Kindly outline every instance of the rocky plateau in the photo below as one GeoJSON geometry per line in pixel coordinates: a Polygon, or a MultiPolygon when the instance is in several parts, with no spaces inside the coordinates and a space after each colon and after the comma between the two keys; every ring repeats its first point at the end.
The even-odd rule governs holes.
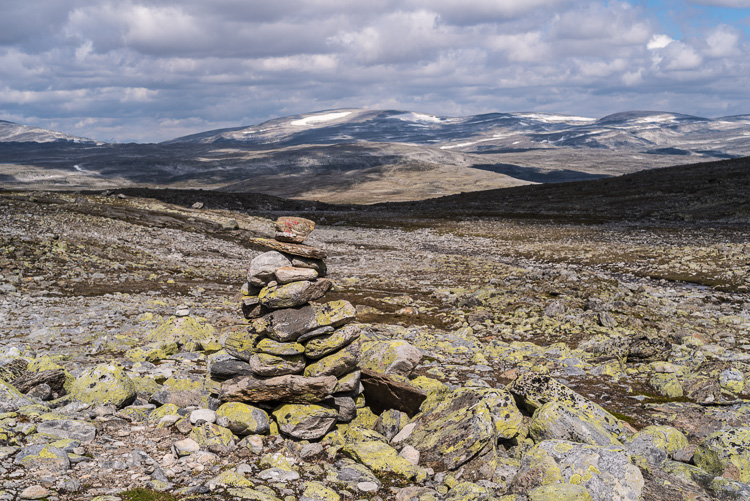
{"type": "MultiPolygon", "coordinates": [[[[750,498],[750,221],[746,159],[742,159],[562,185],[530,186],[398,204],[351,206],[206,190],[0,191],[0,500],[37,499],[122,501],[138,499],[372,500],[729,500],[750,498]],[[284,262],[261,274],[257,258],[270,250],[278,216],[301,216],[316,222],[300,262],[326,257],[325,290],[296,303],[274,303],[261,291],[260,302],[293,310],[302,302],[352,304],[351,323],[334,332],[359,338],[337,353],[360,357],[363,395],[353,394],[354,409],[329,413],[331,404],[308,405],[300,419],[285,405],[235,405],[226,398],[232,387],[216,375],[250,365],[230,355],[232,340],[249,328],[241,304],[249,305],[248,265],[265,288],[312,277],[284,262]],[[311,438],[294,437],[303,421],[311,438]]],[[[295,339],[263,339],[271,349],[294,349],[295,360],[330,356],[322,341],[309,341],[300,331],[295,339]]],[[[321,376],[321,396],[331,393],[335,377],[321,376]]],[[[293,395],[295,380],[278,387],[293,395]]]]}

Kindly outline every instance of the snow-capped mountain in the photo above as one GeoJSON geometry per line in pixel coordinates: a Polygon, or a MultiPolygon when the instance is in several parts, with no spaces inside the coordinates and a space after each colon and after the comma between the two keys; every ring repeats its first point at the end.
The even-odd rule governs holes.
{"type": "Polygon", "coordinates": [[[430,198],[443,195],[526,184],[584,180],[625,174],[647,169],[746,156],[750,156],[750,114],[711,119],[668,112],[632,111],[597,118],[533,112],[492,113],[463,117],[448,117],[409,111],[387,110],[337,109],[274,119],[260,124],[205,132],[157,144],[98,144],[60,133],[0,121],[0,186],[26,186],[70,189],[100,187],[142,186],[220,189],[226,191],[251,192],[331,202],[373,202],[430,198]]]}
{"type": "Polygon", "coordinates": [[[69,135],[61,132],[23,125],[7,121],[0,120],[0,142],[29,143],[41,143],[60,142],[95,145],[103,143],[89,139],[69,135]]]}
{"type": "Polygon", "coordinates": [[[406,111],[341,109],[275,119],[257,125],[211,131],[175,139],[166,143],[197,143],[201,144],[228,143],[263,149],[305,145],[356,143],[396,143],[431,146],[479,154],[531,148],[591,148],[615,151],[634,150],[641,153],[687,155],[722,158],[750,155],[750,116],[738,116],[714,119],[664,112],[635,111],[612,114],[599,119],[546,113],[494,113],[463,117],[447,117],[406,111]]]}

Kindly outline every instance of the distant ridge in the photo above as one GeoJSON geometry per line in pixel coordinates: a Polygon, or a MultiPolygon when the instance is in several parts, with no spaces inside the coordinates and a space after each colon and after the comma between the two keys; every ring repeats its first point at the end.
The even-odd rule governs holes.
{"type": "Polygon", "coordinates": [[[73,136],[61,132],[35,127],[27,126],[8,121],[0,120],[0,142],[37,143],[48,143],[52,142],[63,143],[72,143],[94,145],[104,143],[85,138],[73,136]]]}

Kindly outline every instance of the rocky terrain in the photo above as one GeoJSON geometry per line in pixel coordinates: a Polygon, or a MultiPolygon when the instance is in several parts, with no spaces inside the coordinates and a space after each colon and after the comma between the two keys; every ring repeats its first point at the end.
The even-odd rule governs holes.
{"type": "Polygon", "coordinates": [[[544,113],[493,113],[463,117],[443,117],[409,111],[346,109],[273,119],[261,124],[205,132],[156,144],[105,144],[0,121],[0,189],[101,189],[129,187],[211,188],[237,193],[258,192],[282,197],[340,203],[369,203],[419,200],[455,194],[530,184],[581,181],[614,176],[661,167],[750,156],[750,118],[744,115],[709,119],[674,113],[637,111],[618,113],[597,119],[544,113]]]}
{"type": "Polygon", "coordinates": [[[747,167],[738,160],[681,170],[655,171],[577,185],[524,187],[417,203],[361,207],[279,199],[262,195],[170,190],[119,190],[113,193],[0,191],[0,478],[0,499],[333,499],[674,500],[749,499],[750,495],[750,222],[747,210],[747,167]],[[356,418],[336,425],[319,438],[294,439],[287,428],[251,428],[276,408],[258,404],[250,415],[231,416],[222,410],[222,382],[215,377],[229,340],[248,329],[241,305],[250,261],[267,252],[258,239],[275,237],[274,221],[282,215],[305,216],[317,224],[305,243],[327,254],[327,277],[334,286],[320,302],[346,301],[355,307],[362,369],[385,375],[356,399],[356,418]],[[655,181],[671,175],[670,188],[655,181]]]}

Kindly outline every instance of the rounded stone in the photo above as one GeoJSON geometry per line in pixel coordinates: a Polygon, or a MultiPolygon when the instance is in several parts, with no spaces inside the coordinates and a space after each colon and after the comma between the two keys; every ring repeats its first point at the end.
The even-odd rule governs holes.
{"type": "Polygon", "coordinates": [[[261,409],[239,402],[229,402],[220,406],[216,413],[219,418],[225,418],[227,421],[227,427],[235,434],[239,436],[263,434],[267,434],[270,429],[270,422],[268,414],[261,409]]]}

